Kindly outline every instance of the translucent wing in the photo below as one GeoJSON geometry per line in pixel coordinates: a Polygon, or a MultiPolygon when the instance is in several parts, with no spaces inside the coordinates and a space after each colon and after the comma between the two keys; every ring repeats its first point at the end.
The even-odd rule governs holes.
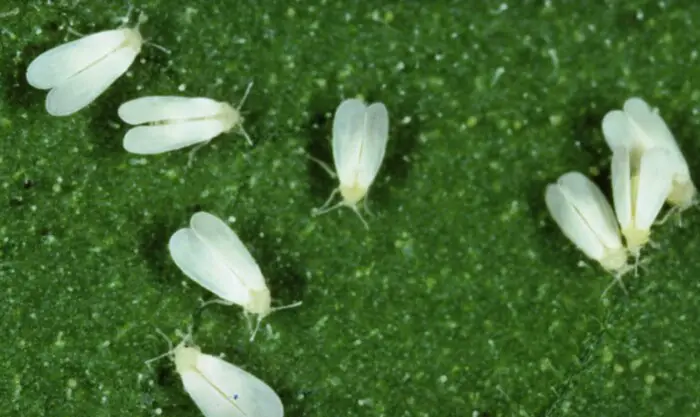
{"type": "Polygon", "coordinates": [[[621,146],[630,147],[635,147],[635,139],[634,132],[627,116],[622,110],[614,110],[607,113],[604,117],[602,123],[602,129],[604,137],[611,150],[621,146]]]}
{"type": "Polygon", "coordinates": [[[174,122],[162,124],[137,126],[129,130],[124,137],[123,146],[128,152],[139,154],[156,154],[179,149],[199,143],[208,141],[221,134],[226,126],[220,119],[201,119],[192,121],[174,122]]]}
{"type": "Polygon", "coordinates": [[[627,229],[633,225],[632,196],[631,169],[630,152],[627,147],[622,146],[614,149],[611,164],[611,174],[613,197],[613,201],[618,221],[622,229],[627,229]]]}
{"type": "Polygon", "coordinates": [[[234,274],[229,270],[227,265],[221,261],[219,255],[212,251],[208,245],[201,241],[195,232],[187,227],[177,231],[170,239],[168,244],[171,257],[178,267],[191,279],[203,287],[212,292],[222,299],[243,306],[249,302],[249,292],[234,274]]]}
{"type": "Polygon", "coordinates": [[[637,183],[637,189],[635,205],[635,225],[637,229],[647,230],[651,227],[671,190],[672,184],[672,178],[670,168],[668,165],[668,150],[661,148],[656,148],[646,151],[642,156],[639,171],[639,179],[637,183]]]}
{"type": "Polygon", "coordinates": [[[226,398],[223,393],[202,375],[198,372],[194,371],[188,371],[180,374],[183,384],[185,390],[190,396],[205,417],[250,417],[237,408],[232,398],[226,398]]]}
{"type": "Polygon", "coordinates": [[[127,33],[123,28],[96,33],[61,45],[44,52],[31,62],[27,69],[26,75],[28,83],[37,89],[49,89],[55,87],[106,56],[118,48],[127,38],[127,33]]]}
{"type": "Polygon", "coordinates": [[[638,134],[640,134],[647,148],[659,146],[667,148],[671,150],[678,149],[675,139],[664,121],[659,114],[652,109],[643,99],[634,97],[627,100],[624,104],[624,110],[631,122],[637,129],[638,134]]]}
{"type": "Polygon", "coordinates": [[[560,188],[558,184],[549,184],[546,189],[545,198],[546,204],[551,215],[565,236],[571,240],[580,250],[590,258],[598,260],[602,259],[605,254],[605,248],[591,229],[585,222],[575,208],[568,200],[560,188]]]}
{"type": "Polygon", "coordinates": [[[690,179],[690,173],[687,163],[673,135],[662,117],[655,111],[643,100],[639,98],[631,98],[626,101],[624,105],[624,109],[628,116],[631,124],[637,135],[645,145],[645,149],[650,149],[656,147],[661,147],[666,149],[670,152],[667,158],[673,172],[685,179],[690,179]]]}
{"type": "Polygon", "coordinates": [[[362,188],[369,188],[375,177],[380,167],[385,154],[389,128],[388,112],[385,106],[381,103],[374,103],[367,108],[364,125],[364,137],[361,151],[357,181],[362,188]]]}
{"type": "Polygon", "coordinates": [[[222,395],[231,400],[246,417],[283,417],[283,405],[277,394],[265,383],[256,377],[234,365],[211,355],[201,354],[197,362],[197,370],[209,381],[218,388],[222,395]]]}
{"type": "Polygon", "coordinates": [[[332,143],[334,162],[340,183],[350,186],[355,184],[365,132],[365,114],[367,108],[363,101],[356,99],[347,99],[340,104],[336,110],[333,121],[333,139],[332,143]]]}
{"type": "Polygon", "coordinates": [[[604,245],[608,248],[618,248],[622,246],[620,238],[619,229],[614,213],[608,201],[598,187],[583,174],[576,172],[571,172],[561,176],[558,182],[559,186],[566,198],[573,206],[585,222],[604,245]]]}
{"type": "Polygon", "coordinates": [[[118,110],[118,114],[123,121],[132,125],[146,123],[169,121],[181,121],[189,119],[216,117],[221,111],[223,104],[211,99],[199,97],[195,98],[171,96],[148,96],[128,101],[122,104],[118,110]]]}
{"type": "Polygon", "coordinates": [[[46,100],[46,109],[52,116],[66,116],[74,113],[91,103],[122,75],[125,73],[136,57],[140,49],[125,46],[110,53],[99,61],[53,88],[48,94],[46,100]]]}
{"type": "Polygon", "coordinates": [[[244,284],[248,288],[257,290],[266,288],[266,284],[263,276],[256,262],[242,242],[229,226],[216,216],[205,212],[198,212],[192,216],[190,224],[192,229],[197,235],[210,249],[218,254],[220,258],[228,267],[244,284]]]}

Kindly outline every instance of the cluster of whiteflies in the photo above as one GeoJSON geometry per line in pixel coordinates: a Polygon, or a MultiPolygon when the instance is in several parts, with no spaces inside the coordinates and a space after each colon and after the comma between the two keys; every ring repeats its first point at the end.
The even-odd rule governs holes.
{"type": "Polygon", "coordinates": [[[695,204],[696,190],[691,178],[688,166],[671,132],[659,113],[640,98],[630,98],[625,102],[622,110],[613,110],[605,115],[602,122],[603,135],[612,152],[611,167],[611,177],[614,211],[599,188],[584,175],[578,172],[570,172],[561,176],[556,183],[547,186],[545,198],[550,213],[565,235],[582,251],[589,257],[599,262],[601,266],[615,275],[618,281],[627,272],[636,268],[639,262],[641,249],[650,242],[651,229],[664,205],[668,203],[671,207],[660,223],[673,213],[681,211],[695,204]],[[630,255],[636,260],[633,266],[627,263],[630,255]]]}
{"type": "MultiPolygon", "coordinates": [[[[171,256],[184,274],[219,297],[212,302],[243,307],[247,318],[250,314],[258,316],[251,337],[252,342],[263,318],[276,310],[299,306],[301,302],[273,308],[271,294],[259,266],[236,234],[224,221],[212,214],[199,211],[190,218],[190,226],[173,233],[168,245],[171,256]]],[[[68,116],[87,106],[128,70],[140,51],[143,41],[137,26],[133,28],[124,28],[92,34],[54,48],[38,56],[27,68],[27,80],[33,87],[50,90],[46,99],[46,109],[51,115],[68,116]]],[[[129,130],[123,140],[126,151],[139,154],[155,154],[204,143],[237,126],[246,138],[250,139],[241,126],[243,120],[238,109],[226,103],[200,97],[150,96],[128,101],[119,107],[118,114],[127,124],[140,125],[129,130]]],[[[339,185],[321,208],[313,210],[312,214],[320,214],[341,206],[351,207],[367,227],[358,209],[358,203],[364,201],[383,160],[389,132],[388,111],[382,103],[367,105],[360,99],[346,99],[337,107],[333,120],[332,145],[335,173],[323,162],[311,157],[340,181],[339,185]],[[343,199],[335,205],[330,205],[338,192],[343,199]]],[[[173,360],[186,390],[203,413],[210,417],[248,416],[253,417],[283,417],[283,406],[278,396],[268,385],[236,366],[216,357],[202,353],[193,343],[189,334],[181,343],[156,359],[167,356],[173,360]]],[[[250,84],[244,97],[242,103],[250,90],[250,84]]]]}

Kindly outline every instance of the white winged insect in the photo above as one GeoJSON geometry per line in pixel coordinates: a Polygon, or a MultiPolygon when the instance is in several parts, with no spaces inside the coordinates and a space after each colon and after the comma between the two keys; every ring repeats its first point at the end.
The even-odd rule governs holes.
{"type": "Polygon", "coordinates": [[[551,215],[565,236],[571,240],[586,256],[599,262],[602,267],[615,275],[617,280],[631,269],[627,262],[628,253],[622,242],[617,222],[612,208],[600,189],[584,175],[578,172],[570,172],[561,176],[556,183],[550,184],[546,187],[545,198],[546,204],[551,215]]]}
{"type": "Polygon", "coordinates": [[[159,331],[166,339],[171,348],[168,352],[155,358],[146,361],[147,364],[166,356],[173,360],[177,372],[181,377],[184,388],[205,417],[283,417],[284,413],[282,402],[274,390],[261,380],[240,368],[218,357],[202,353],[200,348],[193,344],[189,335],[173,348],[169,339],[159,331]]]}
{"type": "Polygon", "coordinates": [[[637,161],[633,156],[632,151],[623,145],[613,149],[613,155],[611,163],[611,173],[614,205],[617,218],[629,251],[638,261],[642,247],[650,242],[650,230],[672,187],[672,170],[668,165],[669,151],[664,148],[653,148],[643,151],[637,161]]]}
{"type": "Polygon", "coordinates": [[[665,163],[672,171],[673,181],[671,190],[666,199],[673,207],[669,214],[675,211],[684,210],[695,204],[697,191],[691,177],[688,165],[673,135],[665,122],[656,109],[651,108],[642,98],[633,97],[624,102],[623,110],[614,110],[607,113],[602,121],[602,128],[605,139],[612,151],[621,145],[631,149],[632,164],[638,164],[643,152],[655,148],[662,148],[668,151],[665,163]]]}
{"type": "Polygon", "coordinates": [[[374,103],[368,106],[360,99],[347,99],[342,102],[335,111],[332,133],[332,146],[334,163],[336,170],[336,174],[324,163],[315,159],[319,163],[333,176],[337,176],[340,183],[322,207],[313,210],[312,215],[322,214],[342,206],[350,207],[360,217],[365,227],[369,227],[357,209],[357,204],[364,199],[378,172],[385,154],[389,130],[388,112],[383,103],[374,103]],[[329,206],[339,191],[343,200],[335,205],[329,206]]]}
{"type": "Polygon", "coordinates": [[[201,97],[155,96],[142,97],[123,103],[118,110],[118,114],[123,121],[132,125],[141,125],[131,128],[125,135],[123,145],[128,152],[145,155],[162,153],[183,148],[196,144],[205,144],[217,136],[236,127],[252,146],[252,141],[242,126],[243,119],[239,111],[252,87],[250,82],[238,107],[236,109],[228,103],[201,97]]]}
{"type": "Polygon", "coordinates": [[[46,98],[45,106],[48,113],[54,116],[67,116],[73,114],[90,104],[121,76],[127,71],[141,50],[144,42],[138,27],[147,19],[142,14],[135,27],[110,30],[94,33],[64,44],[44,52],[31,62],[26,72],[27,81],[33,87],[44,90],[50,90],[46,98]]]}
{"type": "Polygon", "coordinates": [[[218,217],[206,212],[197,212],[190,218],[190,227],[181,229],[172,235],[168,244],[171,257],[183,273],[203,287],[217,295],[220,299],[213,302],[229,305],[240,305],[246,314],[252,314],[258,317],[256,326],[251,335],[251,342],[255,336],[262,320],[272,312],[301,305],[301,302],[279,307],[272,308],[270,292],[258,265],[244,245],[232,229],[218,217]]]}

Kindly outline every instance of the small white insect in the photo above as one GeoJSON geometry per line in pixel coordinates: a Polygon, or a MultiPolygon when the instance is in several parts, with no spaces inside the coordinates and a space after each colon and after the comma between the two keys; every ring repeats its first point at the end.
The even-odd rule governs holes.
{"type": "Polygon", "coordinates": [[[54,116],[68,116],[89,105],[122,75],[127,71],[139,53],[144,42],[139,30],[139,25],[145,21],[143,14],[134,28],[123,28],[95,33],[64,44],[44,52],[31,62],[26,73],[27,82],[33,87],[44,90],[50,89],[45,104],[47,112],[54,116]]]}
{"type": "Polygon", "coordinates": [[[149,363],[166,356],[170,357],[175,364],[176,370],[180,376],[185,389],[205,417],[284,417],[283,405],[278,395],[267,384],[251,374],[236,366],[217,357],[202,353],[199,347],[194,346],[189,335],[173,349],[167,336],[163,335],[170,346],[170,350],[165,354],[147,361],[149,363]]]}
{"type": "Polygon", "coordinates": [[[609,203],[599,188],[585,176],[578,172],[570,172],[561,176],[556,183],[550,184],[546,187],[545,198],[546,204],[551,215],[563,233],[567,237],[585,254],[590,258],[599,262],[603,268],[612,273],[618,278],[631,269],[627,262],[628,253],[623,245],[615,215],[609,203]]]}
{"type": "Polygon", "coordinates": [[[626,147],[620,146],[614,149],[611,165],[611,173],[614,205],[617,218],[629,252],[636,258],[638,263],[641,248],[650,241],[650,229],[659,213],[672,187],[672,167],[668,167],[669,151],[664,148],[653,148],[643,151],[639,157],[638,162],[633,161],[632,151],[626,147]]]}
{"type": "Polygon", "coordinates": [[[333,121],[332,143],[333,157],[337,175],[326,164],[313,158],[317,162],[322,166],[334,177],[338,176],[340,184],[338,188],[334,189],[327,201],[319,208],[313,210],[312,215],[319,215],[342,206],[350,207],[359,217],[367,229],[368,226],[357,208],[357,204],[365,198],[369,189],[377,174],[385,154],[389,128],[388,112],[383,103],[374,103],[368,106],[360,99],[347,99],[340,104],[336,110],[333,121]],[[339,191],[343,199],[341,202],[329,207],[330,204],[339,191]]]}
{"type": "Polygon", "coordinates": [[[662,148],[668,150],[666,165],[672,169],[673,181],[672,189],[667,198],[668,202],[673,205],[675,210],[684,210],[695,204],[697,191],[691,177],[688,165],[672,133],[656,109],[652,109],[643,99],[634,97],[629,99],[624,103],[623,110],[614,110],[607,113],[603,119],[602,128],[606,141],[612,150],[620,146],[625,146],[631,149],[632,164],[638,164],[642,154],[646,150],[654,148],[662,148]]]}
{"type": "Polygon", "coordinates": [[[169,250],[172,258],[185,275],[221,298],[214,301],[225,305],[237,304],[243,308],[246,314],[254,314],[259,318],[251,336],[251,342],[255,336],[262,320],[272,312],[301,305],[301,302],[275,308],[271,308],[271,295],[264,278],[256,262],[232,229],[217,217],[206,212],[198,212],[191,217],[190,227],[178,230],[169,240],[169,250]]]}
{"type": "Polygon", "coordinates": [[[118,108],[118,114],[123,121],[131,125],[144,124],[130,129],[124,137],[123,146],[129,152],[137,154],[156,154],[179,149],[196,144],[204,144],[221,134],[236,127],[252,146],[252,142],[242,126],[243,119],[239,111],[252,87],[250,82],[238,108],[234,108],[228,103],[201,97],[153,96],[143,97],[125,102],[118,108]]]}

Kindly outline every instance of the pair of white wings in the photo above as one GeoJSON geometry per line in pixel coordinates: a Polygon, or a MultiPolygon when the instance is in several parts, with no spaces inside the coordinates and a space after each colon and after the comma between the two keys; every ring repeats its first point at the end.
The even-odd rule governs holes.
{"type": "Polygon", "coordinates": [[[256,262],[235,233],[220,218],[205,212],[199,212],[191,216],[190,227],[178,230],[169,240],[169,250],[172,258],[179,268],[190,278],[222,299],[234,304],[246,306],[250,299],[249,290],[261,290],[266,288],[265,280],[256,262]]]}
{"type": "Polygon", "coordinates": [[[75,113],[91,103],[122,75],[126,72],[140,51],[142,43],[140,35],[135,29],[124,28],[96,33],[54,48],[39,55],[28,67],[26,77],[29,84],[38,89],[50,89],[46,99],[46,108],[49,114],[56,116],[65,116],[75,113]]]}
{"type": "Polygon", "coordinates": [[[227,104],[203,97],[151,96],[127,101],[118,108],[118,114],[123,121],[133,125],[151,123],[151,125],[136,126],[128,131],[124,137],[123,146],[129,152],[139,154],[156,154],[179,149],[199,143],[208,141],[231,128],[235,120],[230,120],[236,111],[227,104]],[[228,117],[223,113],[227,110],[231,113],[228,117]]]}
{"type": "Polygon", "coordinates": [[[552,216],[564,234],[589,257],[598,260],[603,259],[609,252],[623,250],[620,234],[620,226],[622,230],[635,229],[645,231],[650,229],[671,189],[672,182],[668,164],[668,150],[660,148],[649,149],[643,153],[638,168],[632,167],[631,154],[628,148],[619,147],[614,150],[611,167],[614,211],[600,189],[584,175],[577,172],[572,172],[562,175],[556,183],[548,185],[545,196],[547,206],[552,216]]]}
{"type": "Polygon", "coordinates": [[[668,151],[668,162],[676,174],[688,177],[690,176],[688,165],[673,135],[665,122],[658,113],[651,108],[645,101],[639,98],[630,98],[624,103],[623,110],[612,110],[603,117],[602,128],[605,139],[611,150],[626,146],[636,153],[655,148],[662,148],[668,151]]]}
{"type": "Polygon", "coordinates": [[[631,160],[633,155],[629,148],[621,146],[614,149],[611,165],[611,172],[614,207],[620,227],[624,230],[632,228],[639,230],[649,230],[653,224],[672,188],[672,175],[671,166],[669,166],[670,152],[664,148],[653,148],[643,151],[640,158],[638,167],[633,166],[638,163],[631,160]]]}
{"type": "Polygon", "coordinates": [[[619,251],[624,250],[621,239],[618,225],[612,208],[600,189],[583,174],[576,172],[570,172],[561,176],[556,183],[547,186],[545,196],[546,204],[552,216],[564,234],[581,250],[592,259],[601,260],[611,251],[619,251]]]}
{"type": "Polygon", "coordinates": [[[369,106],[359,99],[349,99],[342,102],[336,110],[333,121],[332,146],[335,167],[341,184],[349,187],[354,186],[365,189],[369,188],[377,173],[384,157],[388,136],[388,111],[382,103],[374,103],[369,106]]]}
{"type": "Polygon", "coordinates": [[[199,353],[196,360],[195,368],[186,370],[180,374],[185,389],[201,411],[205,417],[284,417],[283,406],[277,394],[264,382],[247,372],[219,358],[206,354],[199,353]]]}
{"type": "Polygon", "coordinates": [[[670,130],[660,115],[643,100],[637,97],[626,100],[622,110],[614,110],[606,114],[602,123],[602,128],[605,139],[613,153],[611,169],[614,206],[620,226],[624,229],[631,228],[642,230],[649,230],[672,189],[674,176],[679,175],[684,179],[691,179],[688,166],[670,130]]]}

